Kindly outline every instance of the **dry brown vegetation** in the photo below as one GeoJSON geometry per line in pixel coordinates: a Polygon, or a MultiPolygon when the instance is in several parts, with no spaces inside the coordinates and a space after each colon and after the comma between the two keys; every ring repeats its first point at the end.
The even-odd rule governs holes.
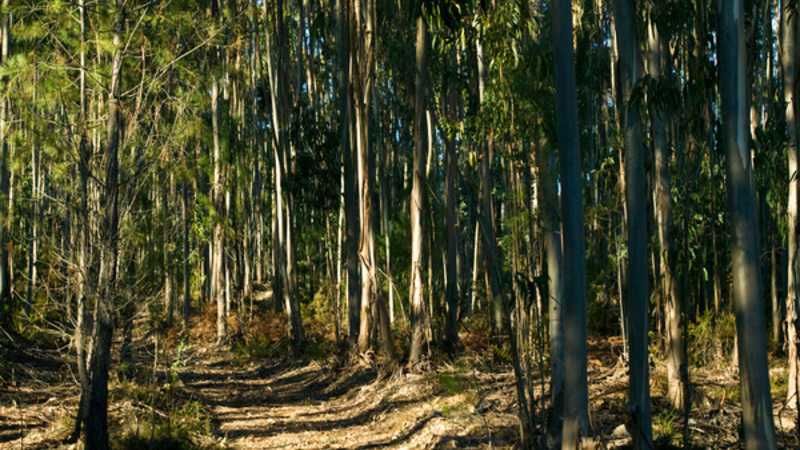
{"type": "MultiPolygon", "coordinates": [[[[126,449],[276,449],[280,448],[339,449],[400,448],[409,449],[486,448],[515,448],[518,432],[513,374],[509,366],[492,353],[484,330],[463,331],[464,353],[453,361],[440,356],[425,373],[384,372],[362,362],[344,364],[336,355],[334,343],[318,339],[304,359],[286,358],[285,321],[272,314],[252,323],[227,350],[210,345],[215,332],[213,313],[197,315],[187,333],[168,332],[153,373],[154,336],[136,336],[136,379],[125,381],[118,377],[111,387],[112,442],[115,448],[126,449]]],[[[58,360],[58,352],[28,349],[7,355],[0,391],[0,448],[75,448],[61,443],[71,427],[78,395],[69,361],[58,360]]],[[[621,339],[610,337],[590,340],[589,370],[591,415],[595,448],[623,448],[631,442],[626,426],[627,375],[621,339]]],[[[689,440],[695,448],[738,448],[739,394],[736,372],[722,361],[716,366],[692,370],[694,386],[692,414],[689,423],[689,440]]],[[[653,372],[654,432],[656,448],[677,448],[683,440],[683,418],[665,402],[664,367],[658,362],[653,372]]],[[[799,442],[794,433],[795,415],[790,408],[776,402],[776,423],[783,448],[797,448],[799,442]]],[[[776,399],[785,391],[785,367],[773,367],[772,375],[776,399]]]]}

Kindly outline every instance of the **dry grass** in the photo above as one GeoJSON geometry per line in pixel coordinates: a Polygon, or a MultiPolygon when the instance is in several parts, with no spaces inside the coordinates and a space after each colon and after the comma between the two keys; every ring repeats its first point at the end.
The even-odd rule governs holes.
{"type": "MultiPolygon", "coordinates": [[[[513,448],[517,439],[516,399],[513,376],[508,366],[498,362],[484,321],[471,319],[459,334],[465,351],[453,362],[438,355],[429,373],[382,375],[368,366],[342,366],[332,363],[334,347],[330,340],[330,329],[309,327],[310,342],[304,359],[289,359],[285,317],[258,303],[258,321],[240,323],[234,313],[229,325],[239,337],[229,348],[216,346],[216,312],[211,307],[192,318],[189,330],[181,331],[179,326],[167,331],[157,374],[137,378],[135,383],[112,382],[111,423],[117,448],[168,448],[191,449],[234,448],[328,448],[349,449],[390,448],[513,448]]],[[[69,431],[78,393],[63,364],[59,368],[28,366],[17,382],[0,384],[0,448],[56,448],[69,431]]],[[[623,341],[615,337],[590,339],[589,370],[592,427],[597,448],[619,448],[630,444],[626,423],[627,368],[622,359],[623,341]]],[[[740,410],[737,374],[721,363],[705,368],[692,368],[693,407],[689,424],[691,445],[698,448],[737,448],[740,410]]],[[[655,448],[668,448],[681,443],[684,426],[681,414],[671,409],[664,399],[666,388],[664,365],[658,361],[651,369],[655,448]]],[[[785,394],[785,369],[777,364],[772,370],[776,424],[782,448],[800,448],[794,433],[795,413],[780,401],[785,394]]],[[[137,343],[138,352],[152,352],[149,341],[137,343]]],[[[537,397],[547,394],[547,386],[536,386],[537,397]]]]}

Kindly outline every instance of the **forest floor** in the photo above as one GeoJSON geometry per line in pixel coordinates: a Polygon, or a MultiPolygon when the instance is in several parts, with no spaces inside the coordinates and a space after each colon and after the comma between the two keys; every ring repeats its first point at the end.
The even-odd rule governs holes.
{"type": "MultiPolygon", "coordinates": [[[[195,444],[186,448],[285,449],[304,448],[308,449],[441,448],[511,448],[516,440],[517,421],[513,405],[513,375],[509,372],[492,374],[450,367],[435,372],[381,376],[373,368],[358,366],[338,369],[317,361],[294,364],[283,362],[258,364],[242,362],[237,354],[211,348],[187,355],[188,363],[176,371],[177,377],[170,387],[150,386],[161,394],[132,389],[128,384],[112,386],[112,433],[120,448],[178,448],[178,439],[164,439],[165,419],[169,414],[178,437],[189,408],[191,427],[183,437],[195,444]],[[170,401],[152,398],[159,395],[173,397],[170,401]],[[149,438],[158,445],[146,445],[149,438]]],[[[4,386],[0,393],[0,448],[17,449],[48,448],[74,448],[59,441],[68,433],[78,394],[72,384],[28,380],[15,386],[4,386]]]]}
{"type": "Polygon", "coordinates": [[[381,376],[373,369],[362,367],[333,370],[317,362],[297,365],[251,365],[244,368],[227,353],[217,353],[204,359],[204,364],[190,368],[181,375],[187,390],[209,407],[217,425],[215,434],[223,438],[220,443],[235,448],[261,449],[302,448],[316,449],[431,448],[461,448],[468,446],[502,447],[512,445],[516,438],[516,417],[512,408],[513,380],[510,373],[497,374],[449,372],[381,376]]]}
{"type": "MultiPolygon", "coordinates": [[[[154,362],[156,343],[140,343],[136,363],[138,371],[155,366],[146,379],[112,382],[110,414],[115,449],[353,449],[395,448],[400,449],[513,448],[517,442],[517,418],[513,374],[507,364],[491,361],[487,351],[469,351],[454,361],[440,360],[424,373],[393,372],[387,375],[364,363],[341,364],[328,355],[298,361],[289,358],[245,355],[235,347],[231,349],[201,344],[206,333],[193,331],[192,344],[174,345],[154,362]]],[[[70,365],[58,360],[57,353],[40,352],[29,346],[18,355],[0,355],[8,361],[17,361],[0,372],[0,449],[77,448],[61,443],[71,427],[78,395],[70,365]]],[[[631,443],[626,424],[627,372],[621,358],[622,344],[618,338],[603,338],[590,341],[589,367],[591,418],[596,448],[621,448],[631,443]]],[[[737,374],[729,369],[693,369],[694,399],[689,427],[692,446],[699,448],[738,448],[739,407],[737,374]]],[[[662,365],[656,364],[652,373],[653,421],[655,448],[672,448],[681,442],[683,429],[682,416],[665,404],[662,365]]],[[[782,448],[800,448],[793,431],[796,415],[780,401],[780,393],[775,393],[776,426],[782,448]]],[[[785,378],[785,368],[773,367],[774,379],[785,378]]]]}

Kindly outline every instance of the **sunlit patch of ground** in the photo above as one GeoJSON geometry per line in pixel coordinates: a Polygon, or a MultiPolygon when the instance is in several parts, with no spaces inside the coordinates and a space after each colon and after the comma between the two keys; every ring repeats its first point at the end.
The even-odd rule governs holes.
{"type": "MultiPolygon", "coordinates": [[[[516,417],[511,406],[512,380],[506,377],[500,382],[487,382],[488,391],[480,398],[470,385],[451,386],[435,375],[401,374],[381,378],[370,368],[333,369],[315,362],[299,366],[241,366],[224,354],[218,354],[214,361],[190,368],[181,375],[187,390],[208,405],[218,421],[216,433],[225,445],[235,448],[328,448],[332,449],[510,447],[516,439],[516,417]]],[[[479,383],[480,373],[469,376],[473,383],[479,383]]]]}
{"type": "MultiPolygon", "coordinates": [[[[201,330],[211,319],[200,316],[188,345],[169,342],[170,354],[161,356],[159,370],[134,381],[112,383],[110,413],[114,448],[255,449],[390,449],[513,448],[518,440],[514,379],[509,367],[477,352],[471,346],[489,347],[486,342],[470,343],[464,355],[451,363],[440,359],[429,372],[384,374],[365,364],[337,365],[334,358],[305,359],[298,362],[284,356],[243,356],[241,349],[223,350],[211,344],[213,329],[201,330]]],[[[15,366],[15,378],[3,377],[0,386],[0,448],[75,448],[60,444],[71,428],[78,392],[67,364],[44,366],[19,362],[15,366]]],[[[591,420],[596,448],[623,448],[630,444],[626,402],[628,379],[619,338],[591,339],[589,365],[591,420]]],[[[689,443],[692,448],[739,448],[739,390],[737,374],[726,361],[714,367],[692,370],[693,402],[689,424],[689,443]]],[[[663,397],[666,389],[663,363],[651,364],[654,448],[678,448],[683,442],[684,420],[682,414],[671,409],[663,397]]],[[[776,424],[781,448],[800,448],[800,443],[794,435],[795,413],[785,402],[785,368],[779,365],[772,369],[776,424]]],[[[142,339],[137,348],[137,367],[148,367],[153,363],[152,342],[142,339]]],[[[541,431],[543,414],[539,397],[549,388],[536,373],[537,415],[541,431]]]]}

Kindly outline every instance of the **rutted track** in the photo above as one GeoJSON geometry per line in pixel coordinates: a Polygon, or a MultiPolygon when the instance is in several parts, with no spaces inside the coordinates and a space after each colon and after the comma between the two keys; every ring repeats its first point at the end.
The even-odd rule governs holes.
{"type": "Polygon", "coordinates": [[[381,380],[373,370],[336,370],[314,363],[297,366],[286,365],[242,366],[234,361],[229,354],[220,353],[204,358],[203,364],[188,368],[180,375],[187,391],[211,410],[216,421],[218,435],[224,445],[245,449],[267,449],[298,448],[321,449],[419,448],[510,447],[515,439],[514,415],[491,408],[481,408],[474,404],[476,398],[480,402],[511,387],[507,380],[497,381],[484,396],[472,397],[468,392],[450,395],[440,392],[430,377],[407,375],[381,380]]]}

